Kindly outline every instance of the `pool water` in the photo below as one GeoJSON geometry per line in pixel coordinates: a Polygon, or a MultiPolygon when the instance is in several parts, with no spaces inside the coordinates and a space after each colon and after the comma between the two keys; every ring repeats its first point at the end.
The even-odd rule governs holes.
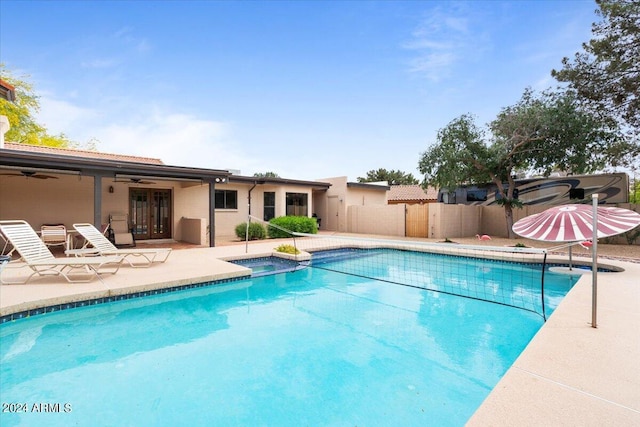
{"type": "Polygon", "coordinates": [[[259,277],[264,275],[275,274],[294,271],[299,268],[304,268],[304,264],[295,261],[272,256],[267,257],[253,258],[248,259],[234,260],[229,262],[250,268],[252,271],[252,277],[259,277]]]}
{"type": "MultiPolygon", "coordinates": [[[[313,268],[259,277],[214,286],[52,313],[5,324],[0,327],[0,374],[2,403],[20,404],[0,414],[0,426],[32,425],[62,426],[77,425],[131,426],[204,425],[227,426],[291,426],[464,425],[544,322],[536,312],[313,268]]],[[[567,292],[572,284],[562,277],[567,292]]]]}

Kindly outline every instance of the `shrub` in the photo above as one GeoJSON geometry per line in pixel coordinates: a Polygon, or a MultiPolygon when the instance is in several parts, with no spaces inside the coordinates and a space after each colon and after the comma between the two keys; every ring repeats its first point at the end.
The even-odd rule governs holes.
{"type": "MultiPolygon", "coordinates": [[[[249,240],[258,240],[266,238],[266,232],[265,228],[262,224],[253,222],[249,224],[248,236],[249,240]]],[[[236,225],[235,232],[236,236],[244,240],[247,236],[247,222],[236,225]]]]}
{"type": "MultiPolygon", "coordinates": [[[[317,234],[317,224],[316,219],[303,216],[284,216],[271,219],[269,224],[273,224],[290,231],[295,232],[311,234],[317,234]]],[[[283,238],[292,237],[291,234],[276,227],[268,227],[268,235],[272,238],[283,238]]]]}
{"type": "Polygon", "coordinates": [[[298,255],[301,252],[297,248],[292,245],[285,244],[281,244],[276,248],[274,249],[278,252],[292,254],[298,255]]]}

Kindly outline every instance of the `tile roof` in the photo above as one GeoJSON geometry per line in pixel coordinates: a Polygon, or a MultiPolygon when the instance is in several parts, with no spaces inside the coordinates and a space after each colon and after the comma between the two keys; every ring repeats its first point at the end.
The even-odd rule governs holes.
{"type": "Polygon", "coordinates": [[[420,185],[392,185],[388,194],[388,201],[401,201],[410,200],[415,201],[424,200],[424,201],[437,199],[437,190],[431,186],[425,192],[420,185]]]}
{"type": "Polygon", "coordinates": [[[0,77],[0,96],[5,99],[9,101],[15,101],[15,87],[7,82],[3,80],[0,77]]]}
{"type": "Polygon", "coordinates": [[[149,164],[164,165],[161,159],[154,158],[106,153],[95,151],[83,150],[68,148],[62,148],[25,144],[5,142],[5,149],[51,154],[89,158],[126,162],[131,162],[149,164]]]}

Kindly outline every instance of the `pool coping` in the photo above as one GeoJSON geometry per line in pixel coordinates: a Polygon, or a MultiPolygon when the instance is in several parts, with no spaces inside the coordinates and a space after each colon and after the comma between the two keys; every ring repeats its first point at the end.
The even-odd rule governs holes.
{"type": "MultiPolygon", "coordinates": [[[[598,328],[591,328],[591,273],[584,274],[467,423],[471,426],[556,425],[619,425],[640,425],[640,367],[636,366],[640,356],[640,288],[640,264],[606,259],[606,264],[623,268],[624,272],[598,274],[598,328]]],[[[70,284],[61,278],[37,279],[30,285],[0,285],[0,316],[57,304],[76,303],[93,299],[114,297],[202,283],[217,283],[250,276],[250,269],[223,261],[222,258],[272,256],[273,243],[250,244],[247,254],[244,246],[187,249],[173,252],[168,262],[147,268],[123,268],[116,275],[106,275],[92,283],[70,284]]],[[[555,256],[553,262],[567,259],[555,256]]]]}

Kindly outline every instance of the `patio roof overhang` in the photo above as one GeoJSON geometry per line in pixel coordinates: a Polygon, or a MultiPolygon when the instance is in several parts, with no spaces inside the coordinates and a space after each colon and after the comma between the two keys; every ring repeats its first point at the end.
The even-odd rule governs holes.
{"type": "Polygon", "coordinates": [[[229,183],[242,183],[252,185],[252,184],[263,185],[285,185],[298,186],[311,187],[312,190],[325,191],[333,184],[327,182],[315,181],[297,180],[280,178],[262,177],[254,177],[235,175],[231,175],[227,178],[229,183]]]}
{"type": "Polygon", "coordinates": [[[99,226],[103,223],[102,216],[102,178],[133,177],[182,181],[198,181],[209,185],[209,241],[211,246],[215,246],[215,211],[214,207],[215,193],[215,184],[226,182],[231,172],[221,170],[132,162],[45,153],[14,150],[3,148],[0,152],[0,168],[24,171],[70,174],[94,177],[94,225],[99,226]]]}
{"type": "Polygon", "coordinates": [[[230,174],[227,170],[220,170],[153,164],[130,162],[61,155],[5,149],[0,149],[0,167],[7,167],[13,169],[40,170],[45,169],[50,172],[69,173],[84,175],[114,176],[118,175],[137,176],[148,178],[186,180],[196,180],[206,182],[224,182],[230,174]]]}

